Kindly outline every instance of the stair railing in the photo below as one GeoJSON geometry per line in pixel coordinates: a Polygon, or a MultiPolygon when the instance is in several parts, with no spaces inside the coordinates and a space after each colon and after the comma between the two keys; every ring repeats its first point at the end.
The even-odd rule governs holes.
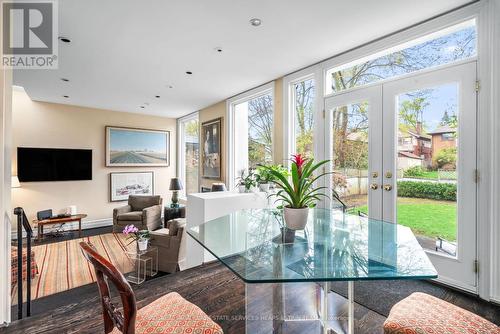
{"type": "Polygon", "coordinates": [[[33,231],[24,211],[21,207],[16,207],[13,212],[17,217],[17,272],[18,306],[18,319],[23,319],[23,228],[26,233],[26,280],[27,284],[26,299],[26,315],[28,318],[31,314],[31,270],[32,272],[31,263],[31,243],[33,235],[33,231]]]}

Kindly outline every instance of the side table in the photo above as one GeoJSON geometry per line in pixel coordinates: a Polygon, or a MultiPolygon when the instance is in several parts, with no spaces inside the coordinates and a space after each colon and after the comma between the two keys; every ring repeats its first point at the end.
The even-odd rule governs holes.
{"type": "Polygon", "coordinates": [[[185,205],[179,204],[178,207],[174,207],[166,206],[164,208],[164,225],[166,228],[166,224],[169,220],[177,218],[185,217],[185,205]]]}
{"type": "Polygon", "coordinates": [[[73,215],[65,217],[58,217],[50,218],[42,220],[34,220],[33,222],[37,227],[37,240],[40,241],[44,238],[44,226],[48,225],[61,224],[61,226],[69,222],[74,222],[74,221],[78,222],[78,237],[81,238],[82,236],[82,219],[86,218],[88,214],[76,214],[78,215],[73,215]]]}
{"type": "Polygon", "coordinates": [[[146,250],[140,251],[136,248],[129,251],[125,251],[126,256],[123,260],[127,262],[122,265],[125,272],[131,263],[134,269],[130,272],[125,274],[126,279],[130,282],[136,284],[140,284],[144,282],[147,276],[155,276],[158,272],[158,248],[154,246],[149,246],[146,250]]]}

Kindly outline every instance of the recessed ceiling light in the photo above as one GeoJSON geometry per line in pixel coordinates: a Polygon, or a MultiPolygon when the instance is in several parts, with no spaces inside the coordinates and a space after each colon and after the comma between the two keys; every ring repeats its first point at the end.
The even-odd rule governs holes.
{"type": "Polygon", "coordinates": [[[166,87],[170,89],[174,88],[173,85],[167,85],[166,87]]]}
{"type": "Polygon", "coordinates": [[[256,27],[261,25],[262,24],[262,20],[258,18],[253,18],[249,21],[251,25],[256,27]]]}
{"type": "Polygon", "coordinates": [[[185,73],[189,75],[190,75],[194,74],[190,71],[186,71],[185,73]]]}
{"type": "Polygon", "coordinates": [[[214,48],[215,51],[220,53],[224,50],[220,47],[218,47],[214,48]]]}
{"type": "Polygon", "coordinates": [[[157,95],[154,97],[159,98],[160,98],[160,95],[157,95]]]}
{"type": "Polygon", "coordinates": [[[144,106],[140,106],[141,109],[144,109],[146,107],[144,106]]]}
{"type": "Polygon", "coordinates": [[[69,82],[69,79],[65,78],[61,78],[61,80],[65,82],[69,82]]]}
{"type": "Polygon", "coordinates": [[[63,95],[64,98],[69,98],[69,96],[67,95],[63,95]]]}
{"type": "Polygon", "coordinates": [[[62,42],[66,43],[70,43],[71,41],[69,38],[65,37],[59,37],[59,40],[62,42]]]}

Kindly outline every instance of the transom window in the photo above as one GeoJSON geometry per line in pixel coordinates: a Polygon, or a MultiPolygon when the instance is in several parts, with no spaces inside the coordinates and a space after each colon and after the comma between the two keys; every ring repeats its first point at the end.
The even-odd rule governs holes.
{"type": "Polygon", "coordinates": [[[477,33],[475,20],[470,20],[399,46],[373,56],[368,60],[360,60],[331,69],[326,72],[326,94],[329,94],[373,83],[379,81],[429,68],[475,57],[477,53],[477,33]]]}

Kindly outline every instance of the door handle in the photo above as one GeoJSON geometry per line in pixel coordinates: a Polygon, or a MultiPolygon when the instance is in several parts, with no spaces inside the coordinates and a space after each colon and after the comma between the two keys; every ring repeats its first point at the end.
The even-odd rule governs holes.
{"type": "Polygon", "coordinates": [[[377,190],[378,188],[378,184],[374,183],[373,182],[370,186],[371,189],[373,190],[377,190]]]}
{"type": "Polygon", "coordinates": [[[383,187],[384,190],[387,191],[391,191],[392,189],[392,185],[388,184],[385,184],[383,187]]]}

